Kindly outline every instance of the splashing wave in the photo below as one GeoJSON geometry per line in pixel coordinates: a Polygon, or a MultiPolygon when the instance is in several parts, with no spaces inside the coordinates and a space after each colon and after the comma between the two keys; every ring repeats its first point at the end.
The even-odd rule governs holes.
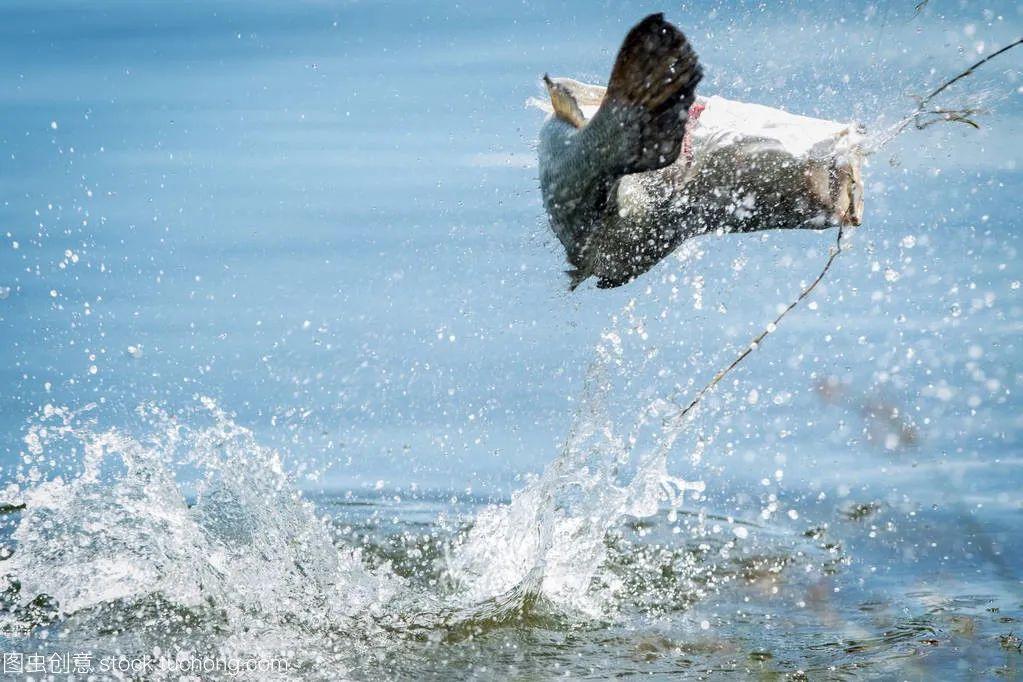
{"type": "Polygon", "coordinates": [[[435,570],[438,580],[418,582],[393,570],[389,563],[369,561],[361,549],[340,542],[331,521],[301,495],[275,451],[261,446],[250,431],[236,424],[211,399],[201,399],[202,409],[184,420],[147,404],[137,409],[145,436],[98,428],[88,408],[78,411],[48,406],[28,431],[18,487],[6,490],[26,505],[10,538],[12,554],[2,567],[8,583],[0,629],[29,636],[46,629],[62,630],[80,644],[148,652],[152,657],[289,653],[293,665],[314,667],[324,659],[350,662],[388,638],[401,639],[441,631],[448,638],[530,618],[584,620],[603,617],[612,610],[627,580],[615,574],[611,533],[626,520],[656,515],[665,501],[677,510],[685,493],[704,488],[668,474],[666,457],[676,434],[662,434],[661,445],[633,461],[634,436],[618,437],[604,401],[606,360],[615,353],[612,343],[591,370],[582,407],[562,454],[507,502],[482,509],[467,529],[446,541],[435,570]]]}

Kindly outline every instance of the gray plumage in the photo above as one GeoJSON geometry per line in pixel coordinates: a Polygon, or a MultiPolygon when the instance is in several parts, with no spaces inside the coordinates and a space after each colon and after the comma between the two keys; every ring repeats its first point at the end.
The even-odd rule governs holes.
{"type": "Polygon", "coordinates": [[[629,32],[619,52],[606,90],[567,79],[545,79],[554,111],[541,129],[538,148],[541,190],[551,226],[566,250],[572,289],[592,275],[600,288],[621,286],[647,271],[688,238],[710,231],[740,232],[791,227],[823,228],[834,224],[835,182],[833,169],[824,168],[822,177],[795,163],[784,151],[767,145],[754,149],[724,147],[695,167],[680,157],[689,113],[702,72],[695,53],[681,32],[657,14],[647,17],[629,32]],[[736,210],[736,193],[756,197],[756,206],[736,210]],[[600,107],[588,121],[582,113],[583,105],[600,107]]]}

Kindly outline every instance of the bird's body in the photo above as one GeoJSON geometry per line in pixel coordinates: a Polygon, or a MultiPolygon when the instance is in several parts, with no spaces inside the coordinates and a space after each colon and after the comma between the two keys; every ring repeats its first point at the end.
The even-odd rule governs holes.
{"type": "Polygon", "coordinates": [[[572,288],[592,275],[601,289],[625,284],[650,269],[688,238],[708,232],[746,232],[767,229],[807,227],[816,229],[859,222],[862,206],[853,128],[839,124],[796,116],[772,109],[714,98],[697,102],[694,92],[702,74],[696,58],[682,34],[659,15],[652,15],[635,27],[624,40],[607,89],[567,79],[546,79],[554,111],[541,129],[538,149],[541,189],[552,227],[566,249],[572,288]]]}

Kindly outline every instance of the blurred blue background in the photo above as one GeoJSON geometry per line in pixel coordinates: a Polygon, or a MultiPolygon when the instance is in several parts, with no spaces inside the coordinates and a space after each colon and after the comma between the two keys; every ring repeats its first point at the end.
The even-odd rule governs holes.
{"type": "MultiPolygon", "coordinates": [[[[562,249],[547,231],[537,185],[533,143],[543,114],[525,106],[544,72],[603,82],[625,30],[648,12],[662,10],[689,35],[706,67],[701,91],[882,129],[912,109],[912,98],[1017,36],[1023,19],[1018,3],[929,2],[919,15],[908,0],[876,3],[708,3],[166,2],[5,2],[0,12],[0,461],[11,476],[27,423],[45,403],[80,408],[94,402],[99,422],[133,429],[135,406],[150,401],[187,414],[200,395],[212,396],[264,442],[278,446],[309,488],[407,487],[508,492],[519,474],[543,468],[566,436],[601,332],[613,328],[624,337],[623,362],[609,400],[626,430],[648,400],[699,387],[817,273],[834,235],[812,232],[705,238],[626,288],[566,292],[562,249]]],[[[949,91],[943,103],[983,105],[982,130],[944,126],[908,133],[869,161],[866,220],[822,287],[715,395],[696,422],[693,438],[709,444],[698,462],[681,443],[675,468],[736,499],[765,485],[838,499],[860,490],[924,504],[944,497],[1013,526],[1022,510],[1019,240],[1021,100],[1020,54],[1011,53],[949,91]]]]}

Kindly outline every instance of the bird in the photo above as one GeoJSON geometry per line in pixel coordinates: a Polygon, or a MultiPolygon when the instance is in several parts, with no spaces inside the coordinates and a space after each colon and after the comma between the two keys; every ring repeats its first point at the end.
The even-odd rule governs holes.
{"type": "Polygon", "coordinates": [[[647,16],[628,32],[617,54],[606,88],[563,77],[542,76],[550,101],[537,145],[541,195],[551,227],[566,251],[570,291],[592,276],[600,289],[619,287],[644,274],[689,238],[711,232],[724,233],[786,228],[826,229],[835,225],[858,225],[862,215],[862,185],[855,127],[791,114],[759,105],[734,102],[718,97],[698,98],[695,90],[703,78],[703,67],[685,35],[659,13],[647,16]]]}

